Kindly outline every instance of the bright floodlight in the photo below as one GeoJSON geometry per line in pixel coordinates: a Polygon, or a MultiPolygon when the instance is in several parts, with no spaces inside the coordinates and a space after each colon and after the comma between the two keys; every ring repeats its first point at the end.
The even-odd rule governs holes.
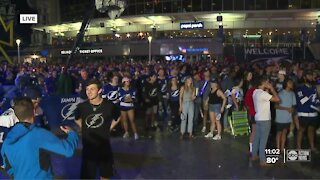
{"type": "Polygon", "coordinates": [[[152,40],[152,36],[149,36],[148,39],[149,42],[153,41],[152,40]]]}
{"type": "Polygon", "coordinates": [[[21,42],[21,40],[19,39],[17,39],[16,42],[17,45],[19,46],[21,42]]]}

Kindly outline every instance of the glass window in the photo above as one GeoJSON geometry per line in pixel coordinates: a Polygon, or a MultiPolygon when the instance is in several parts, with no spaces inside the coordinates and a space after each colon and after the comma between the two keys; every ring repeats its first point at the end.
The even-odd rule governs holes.
{"type": "Polygon", "coordinates": [[[234,3],[234,10],[244,10],[244,0],[235,0],[234,3]]]}
{"type": "Polygon", "coordinates": [[[144,14],[144,4],[137,4],[136,7],[137,14],[144,14]]]}
{"type": "Polygon", "coordinates": [[[183,0],[183,4],[182,2],[183,8],[183,12],[191,12],[192,10],[192,0],[183,0]]]}
{"type": "Polygon", "coordinates": [[[278,8],[281,9],[288,9],[288,0],[278,0],[278,8]]]}
{"type": "Polygon", "coordinates": [[[233,10],[233,0],[224,0],[223,3],[223,10],[233,10]]]}
{"type": "Polygon", "coordinates": [[[288,3],[288,8],[291,9],[299,9],[300,7],[300,0],[289,0],[288,3]]]}
{"type": "Polygon", "coordinates": [[[153,3],[147,2],[146,1],[145,8],[145,13],[150,14],[154,13],[153,3]]]}
{"type": "Polygon", "coordinates": [[[136,5],[129,5],[128,8],[129,13],[127,14],[132,15],[136,15],[136,5]]]}
{"type": "Polygon", "coordinates": [[[163,2],[163,13],[171,13],[172,11],[172,2],[163,2]]]}
{"type": "Polygon", "coordinates": [[[218,10],[222,10],[222,0],[212,0],[212,10],[215,10],[213,11],[218,10]]]}
{"type": "Polygon", "coordinates": [[[128,2],[128,4],[136,4],[136,0],[131,0],[126,2],[128,2]]]}
{"type": "Polygon", "coordinates": [[[259,10],[265,10],[266,8],[266,0],[256,0],[256,9],[259,10]]]}
{"type": "Polygon", "coordinates": [[[313,0],[312,3],[312,7],[310,8],[320,8],[320,0],[313,0]]]}
{"type": "Polygon", "coordinates": [[[245,10],[254,10],[255,9],[255,5],[254,7],[255,4],[255,1],[253,0],[245,0],[245,10]]]}
{"type": "Polygon", "coordinates": [[[303,9],[307,9],[311,8],[311,0],[302,0],[301,4],[301,8],[303,9]]]}
{"type": "Polygon", "coordinates": [[[154,9],[155,13],[162,13],[162,2],[158,1],[154,1],[154,9]]]}
{"type": "Polygon", "coordinates": [[[202,11],[211,11],[211,5],[212,1],[210,0],[202,0],[202,11]]]}
{"type": "Polygon", "coordinates": [[[267,0],[267,9],[277,9],[278,8],[277,4],[277,0],[267,0]]]}
{"type": "Polygon", "coordinates": [[[201,0],[192,0],[192,11],[201,11],[201,0]]]}
{"type": "Polygon", "coordinates": [[[181,1],[174,1],[173,4],[173,12],[182,12],[182,10],[181,1]]]}

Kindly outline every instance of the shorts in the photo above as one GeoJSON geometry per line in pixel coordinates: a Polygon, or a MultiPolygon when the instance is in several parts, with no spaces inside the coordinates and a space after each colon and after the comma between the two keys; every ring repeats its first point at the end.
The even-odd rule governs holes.
{"type": "Polygon", "coordinates": [[[99,175],[104,178],[108,178],[109,179],[115,175],[115,171],[114,164],[111,162],[100,161],[96,160],[88,159],[84,158],[82,161],[81,172],[81,179],[95,179],[96,177],[97,170],[99,171],[99,175]]]}
{"type": "Polygon", "coordinates": [[[209,104],[209,112],[213,112],[217,114],[220,114],[221,112],[221,104],[209,104]]]}
{"type": "Polygon", "coordinates": [[[157,112],[158,106],[157,105],[154,105],[147,107],[146,112],[146,114],[153,114],[151,113],[156,114],[157,112]]]}
{"type": "Polygon", "coordinates": [[[318,117],[300,117],[302,116],[298,117],[299,121],[299,125],[304,128],[308,127],[309,126],[315,127],[315,129],[318,125],[318,117]]]}
{"type": "Polygon", "coordinates": [[[278,132],[282,131],[286,129],[289,130],[290,126],[291,123],[276,123],[276,127],[277,131],[278,132]]]}
{"type": "Polygon", "coordinates": [[[115,171],[114,164],[112,149],[110,144],[105,144],[105,146],[97,146],[86,148],[89,144],[83,148],[82,153],[81,175],[81,179],[94,179],[96,178],[97,170],[98,170],[100,176],[109,179],[115,175],[115,171]]]}
{"type": "Polygon", "coordinates": [[[134,107],[120,107],[120,110],[123,111],[128,112],[126,111],[134,110],[134,107]]]}

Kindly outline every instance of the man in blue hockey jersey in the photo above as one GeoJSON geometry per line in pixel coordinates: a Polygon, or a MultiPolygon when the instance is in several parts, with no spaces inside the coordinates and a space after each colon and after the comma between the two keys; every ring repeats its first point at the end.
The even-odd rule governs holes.
{"type": "Polygon", "coordinates": [[[297,142],[297,149],[301,149],[302,140],[303,140],[304,131],[307,129],[308,138],[309,140],[310,146],[312,150],[313,151],[317,152],[317,150],[315,146],[315,132],[317,125],[319,119],[317,118],[318,116],[319,106],[320,104],[319,99],[316,88],[312,84],[312,72],[306,72],[304,75],[304,84],[300,86],[296,89],[297,105],[297,115],[298,113],[300,127],[298,131],[297,142]]]}
{"type": "Polygon", "coordinates": [[[67,134],[67,138],[63,140],[60,139],[50,132],[42,128],[35,126],[34,121],[35,112],[34,110],[34,106],[30,98],[23,97],[15,99],[14,103],[14,110],[15,114],[19,120],[9,132],[3,144],[1,154],[4,161],[4,169],[8,174],[16,179],[52,179],[53,177],[52,169],[50,163],[50,158],[49,153],[54,153],[70,157],[73,155],[78,144],[78,136],[76,132],[71,130],[69,127],[61,127],[61,130],[67,134]]]}
{"type": "MultiPolygon", "coordinates": [[[[0,115],[0,150],[2,147],[2,145],[5,138],[11,127],[15,125],[19,121],[14,112],[14,109],[12,108],[10,108],[5,111],[5,112],[0,115]]],[[[0,158],[0,166],[3,167],[3,163],[1,155],[0,158]]]]}

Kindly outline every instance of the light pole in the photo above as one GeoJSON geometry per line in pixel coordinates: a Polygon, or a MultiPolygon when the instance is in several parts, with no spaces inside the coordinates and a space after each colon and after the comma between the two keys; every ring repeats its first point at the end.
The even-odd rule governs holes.
{"type": "Polygon", "coordinates": [[[21,41],[22,40],[18,39],[16,41],[18,53],[18,64],[20,64],[20,45],[21,41]]]}
{"type": "Polygon", "coordinates": [[[151,48],[152,36],[150,36],[148,37],[149,47],[149,63],[151,63],[151,48]]]}

